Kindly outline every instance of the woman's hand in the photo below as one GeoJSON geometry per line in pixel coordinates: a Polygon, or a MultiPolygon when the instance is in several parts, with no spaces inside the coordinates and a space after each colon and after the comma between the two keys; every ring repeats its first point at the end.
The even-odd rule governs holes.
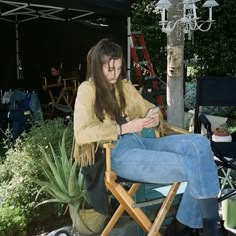
{"type": "Polygon", "coordinates": [[[157,112],[153,114],[148,118],[151,118],[152,121],[151,124],[149,124],[143,127],[148,128],[150,128],[158,126],[160,123],[160,118],[158,113],[157,112]]]}
{"type": "MultiPolygon", "coordinates": [[[[153,117],[148,117],[144,118],[137,118],[130,121],[129,122],[122,125],[122,134],[132,133],[134,132],[138,132],[142,131],[143,128],[153,127],[154,125],[153,126],[154,121],[153,117]]],[[[157,119],[156,117],[155,119],[157,119]]],[[[158,119],[159,121],[159,118],[158,119]]]]}

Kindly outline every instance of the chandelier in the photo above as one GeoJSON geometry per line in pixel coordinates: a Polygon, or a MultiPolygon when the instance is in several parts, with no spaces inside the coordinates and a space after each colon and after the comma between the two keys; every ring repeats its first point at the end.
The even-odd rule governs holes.
{"type": "Polygon", "coordinates": [[[197,11],[198,7],[195,4],[201,0],[183,0],[183,2],[177,5],[177,10],[184,11],[182,17],[175,21],[174,20],[168,21],[168,11],[169,9],[172,5],[170,1],[168,0],[160,0],[157,4],[157,9],[160,11],[161,15],[161,20],[159,23],[162,27],[162,32],[169,34],[174,30],[176,26],[181,26],[183,29],[184,34],[188,34],[188,38],[191,39],[192,32],[196,30],[199,30],[204,32],[208,31],[211,27],[211,26],[214,21],[212,17],[212,8],[218,6],[219,4],[214,0],[208,0],[201,6],[209,9],[209,16],[208,20],[201,20],[201,18],[197,15],[197,11]],[[180,9],[181,6],[181,10],[180,9]]]}

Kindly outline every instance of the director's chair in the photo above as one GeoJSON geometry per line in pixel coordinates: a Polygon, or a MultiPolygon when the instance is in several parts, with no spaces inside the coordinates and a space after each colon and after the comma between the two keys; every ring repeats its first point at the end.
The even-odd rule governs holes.
{"type": "Polygon", "coordinates": [[[62,78],[60,83],[50,84],[47,83],[47,79],[48,78],[44,77],[44,84],[43,89],[47,91],[48,91],[50,98],[52,103],[57,105],[62,103],[66,105],[72,112],[73,110],[73,106],[76,95],[77,89],[79,85],[78,80],[78,79],[74,77],[70,78],[62,78]],[[54,89],[56,89],[56,92],[53,92],[54,89]]]}
{"type": "MultiPolygon", "coordinates": [[[[120,204],[101,234],[101,236],[108,236],[110,232],[124,212],[125,211],[129,214],[138,225],[146,232],[148,236],[158,236],[160,235],[159,231],[164,220],[170,208],[178,190],[180,183],[177,182],[172,184],[168,194],[165,198],[163,203],[154,220],[155,221],[151,221],[141,208],[135,201],[133,197],[141,185],[141,183],[132,183],[131,187],[127,191],[126,189],[118,179],[119,179],[116,173],[112,170],[111,165],[111,152],[115,145],[108,143],[104,144],[106,161],[105,180],[105,184],[108,189],[119,203],[120,204]]],[[[173,133],[185,134],[188,133],[186,130],[172,126],[172,125],[166,123],[163,124],[164,134],[166,135],[170,135],[173,133]]]]}
{"type": "Polygon", "coordinates": [[[63,87],[60,92],[59,96],[56,101],[56,104],[60,104],[61,100],[72,110],[73,110],[73,106],[76,95],[78,85],[79,85],[77,78],[73,78],[73,77],[71,78],[66,78],[62,79],[63,83],[63,87]]]}
{"type": "Polygon", "coordinates": [[[228,76],[206,76],[201,78],[197,80],[196,102],[195,106],[194,127],[194,133],[201,133],[202,124],[207,131],[207,136],[211,143],[211,146],[215,156],[215,161],[218,167],[220,176],[219,177],[221,184],[221,192],[226,186],[227,183],[232,189],[230,193],[223,195],[220,194],[219,201],[225,200],[225,199],[230,197],[236,193],[236,182],[230,177],[231,173],[236,171],[236,143],[234,139],[232,142],[216,142],[212,141],[212,137],[213,133],[211,122],[207,118],[204,112],[204,107],[208,106],[212,106],[225,107],[225,106],[236,107],[236,77],[228,76]]]}
{"type": "Polygon", "coordinates": [[[43,90],[47,91],[51,100],[51,101],[54,105],[56,102],[57,97],[58,93],[58,92],[63,86],[63,84],[62,83],[58,83],[48,84],[48,82],[47,77],[43,77],[42,79],[44,80],[43,90]],[[54,91],[55,89],[56,91],[56,92],[54,91]]]}

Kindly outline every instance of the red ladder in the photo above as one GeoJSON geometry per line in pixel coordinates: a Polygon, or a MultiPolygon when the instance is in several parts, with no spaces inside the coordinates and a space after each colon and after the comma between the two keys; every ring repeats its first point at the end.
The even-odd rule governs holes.
{"type": "MultiPolygon", "coordinates": [[[[149,75],[149,77],[157,77],[154,71],[153,66],[150,59],[149,53],[147,49],[143,34],[139,32],[135,33],[131,33],[130,38],[131,43],[130,44],[131,55],[133,60],[134,67],[136,71],[136,75],[137,75],[139,81],[139,85],[142,86],[143,82],[143,77],[147,75],[149,75]],[[142,53],[142,60],[139,60],[137,50],[141,51],[142,53]]],[[[157,96],[157,103],[160,107],[165,118],[167,113],[166,114],[165,104],[163,100],[163,98],[159,93],[157,96]]],[[[155,90],[160,92],[160,89],[157,80],[152,80],[152,85],[155,90]]]]}

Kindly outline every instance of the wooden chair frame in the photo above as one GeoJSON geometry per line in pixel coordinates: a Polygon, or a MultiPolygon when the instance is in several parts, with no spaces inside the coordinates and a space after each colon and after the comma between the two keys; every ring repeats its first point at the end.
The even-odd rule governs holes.
{"type": "Polygon", "coordinates": [[[47,79],[48,78],[44,77],[43,76],[44,82],[43,88],[46,92],[47,90],[50,97],[52,103],[56,103],[55,96],[53,94],[52,89],[55,88],[60,88],[64,85],[61,83],[48,84],[47,79]]]}
{"type": "MultiPolygon", "coordinates": [[[[114,145],[110,143],[106,143],[108,144],[104,144],[106,160],[105,183],[107,187],[118,201],[120,204],[116,211],[113,215],[110,220],[101,234],[101,236],[108,236],[110,232],[113,228],[125,210],[132,218],[133,218],[135,222],[141,226],[147,234],[149,236],[160,236],[159,231],[164,220],[172,204],[177,192],[180,185],[180,182],[173,183],[170,190],[163,203],[153,223],[150,220],[140,207],[134,208],[135,202],[133,198],[134,195],[140,187],[141,183],[133,183],[128,191],[118,182],[116,182],[117,178],[117,174],[111,169],[111,151],[114,147],[114,145]]],[[[180,133],[184,134],[188,133],[186,130],[179,128],[173,126],[166,123],[163,125],[164,129],[170,132],[180,133]]]]}
{"type": "Polygon", "coordinates": [[[44,84],[43,88],[48,91],[51,101],[55,104],[60,104],[61,100],[63,100],[66,105],[72,110],[73,110],[73,105],[76,95],[78,85],[78,81],[77,78],[71,77],[73,78],[62,78],[61,81],[62,83],[48,84],[46,78],[44,78],[44,84]],[[52,92],[52,91],[50,90],[54,88],[61,88],[58,97],[55,97],[52,92]]]}
{"type": "Polygon", "coordinates": [[[78,84],[78,82],[76,78],[65,78],[61,80],[63,81],[63,87],[60,92],[59,96],[56,101],[56,104],[59,104],[61,100],[62,99],[68,107],[72,110],[73,110],[73,105],[76,95],[78,84]]]}

